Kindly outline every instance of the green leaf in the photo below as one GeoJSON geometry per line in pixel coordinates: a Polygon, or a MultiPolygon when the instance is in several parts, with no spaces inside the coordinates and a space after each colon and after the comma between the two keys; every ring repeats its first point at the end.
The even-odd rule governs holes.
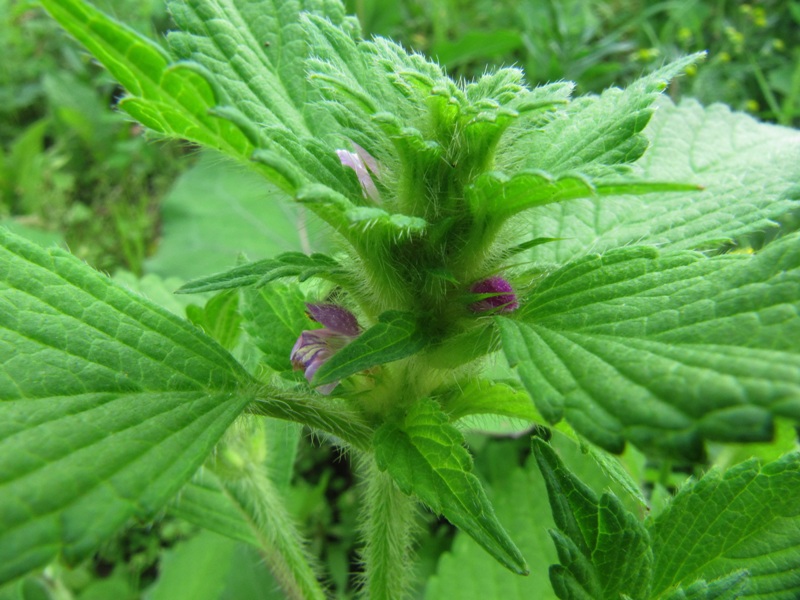
{"type": "Polygon", "coordinates": [[[245,330],[263,355],[262,359],[270,368],[282,373],[291,372],[293,368],[290,359],[292,349],[302,330],[316,328],[315,323],[307,317],[305,303],[305,296],[296,284],[274,283],[258,289],[244,289],[242,312],[244,319],[245,330]]]}
{"type": "Polygon", "coordinates": [[[181,175],[162,203],[163,237],[155,254],[145,262],[146,271],[166,276],[179,276],[186,280],[229,269],[242,253],[254,258],[265,258],[286,251],[301,250],[300,232],[306,228],[305,220],[297,208],[286,203],[273,201],[261,178],[237,165],[220,161],[218,157],[206,152],[196,165],[181,175]]]}
{"type": "MultiPolygon", "coordinates": [[[[642,155],[647,147],[647,141],[640,133],[648,123],[653,112],[651,106],[672,78],[678,75],[688,66],[700,60],[703,54],[694,54],[678,60],[649,75],[638,80],[623,91],[616,88],[607,89],[600,97],[586,96],[570,102],[563,114],[541,129],[530,130],[520,136],[509,148],[507,156],[501,158],[500,170],[514,172],[520,168],[506,168],[504,163],[516,164],[523,168],[538,169],[557,175],[578,171],[594,176],[614,172],[613,166],[630,164],[642,155]]],[[[563,232],[550,232],[560,236],[563,232]]]]}
{"type": "Polygon", "coordinates": [[[744,596],[748,582],[748,571],[737,571],[732,574],[710,582],[699,580],[684,588],[679,588],[666,595],[659,597],[665,600],[735,600],[744,596]]]}
{"type": "Polygon", "coordinates": [[[238,391],[253,384],[251,378],[227,352],[186,321],[121,288],[61,250],[43,250],[0,229],[0,477],[0,581],[8,581],[52,560],[58,553],[72,564],[86,557],[132,517],[152,518],[193,474],[228,426],[253,398],[251,394],[238,391]]]}
{"type": "Polygon", "coordinates": [[[516,214],[534,207],[581,198],[609,196],[624,194],[641,195],[659,192],[694,191],[699,186],[688,184],[645,181],[602,181],[594,182],[587,178],[576,175],[567,175],[555,178],[541,171],[522,171],[510,177],[500,172],[488,172],[480,176],[466,192],[474,214],[489,216],[501,222],[516,214]]]}
{"type": "Polygon", "coordinates": [[[173,291],[183,283],[182,279],[175,277],[163,278],[154,274],[149,274],[139,277],[128,271],[117,270],[112,277],[114,282],[129,290],[133,291],[175,314],[182,317],[186,314],[186,309],[196,298],[176,296],[173,291]]]}
{"type": "MultiPolygon", "coordinates": [[[[158,580],[147,590],[147,600],[284,600],[286,596],[268,570],[263,557],[252,548],[207,531],[202,531],[189,539],[178,543],[173,547],[165,550],[159,562],[158,580]]],[[[122,598],[122,595],[106,595],[101,598],[122,598]]]]}
{"type": "Polygon", "coordinates": [[[428,224],[424,219],[397,213],[392,214],[376,207],[364,207],[355,205],[345,196],[326,186],[317,184],[309,184],[300,189],[296,197],[296,201],[309,205],[316,214],[330,225],[364,255],[373,254],[375,246],[384,246],[393,242],[420,235],[426,231],[428,224]]]}
{"type": "Polygon", "coordinates": [[[275,486],[278,492],[285,496],[288,496],[295,469],[294,467],[298,452],[298,446],[303,434],[303,427],[300,423],[274,419],[263,419],[266,439],[266,463],[270,479],[275,486]]]}
{"type": "Polygon", "coordinates": [[[241,513],[226,494],[217,476],[210,469],[200,468],[189,482],[183,487],[173,503],[168,509],[169,513],[199,526],[233,539],[245,542],[257,547],[259,543],[250,523],[247,522],[241,513]]]}
{"type": "Polygon", "coordinates": [[[375,366],[405,358],[421,350],[427,343],[425,336],[418,330],[418,321],[413,314],[397,311],[388,311],[380,315],[377,323],[365,331],[360,336],[336,353],[321,366],[313,378],[312,385],[317,386],[333,382],[375,366]]]}
{"type": "Polygon", "coordinates": [[[164,554],[163,560],[159,562],[159,578],[148,595],[152,600],[217,600],[226,580],[234,566],[233,558],[236,542],[205,530],[188,540],[181,542],[164,554]]]}
{"type": "Polygon", "coordinates": [[[251,286],[260,287],[280,278],[287,277],[296,277],[300,283],[313,276],[328,278],[342,271],[337,261],[325,254],[315,253],[309,255],[299,252],[287,252],[279,255],[273,259],[269,259],[248,263],[223,272],[190,281],[177,290],[176,293],[194,293],[251,286]]]}
{"type": "Polygon", "coordinates": [[[219,119],[210,114],[218,99],[213,87],[201,72],[189,63],[170,65],[170,58],[160,46],[110,18],[82,0],[43,0],[42,4],[55,19],[96,57],[126,89],[130,95],[119,105],[131,116],[147,126],[166,135],[182,138],[217,149],[242,159],[248,159],[254,147],[240,129],[230,122],[219,119]]]}
{"type": "Polygon", "coordinates": [[[506,461],[496,463],[497,471],[507,474],[502,480],[488,490],[498,518],[514,535],[515,541],[531,569],[531,574],[524,578],[517,577],[488,557],[481,547],[466,534],[458,532],[449,551],[441,555],[434,575],[426,583],[425,596],[426,600],[480,600],[493,599],[514,600],[553,600],[557,599],[548,579],[547,566],[556,560],[556,555],[545,529],[553,526],[545,486],[535,469],[508,468],[509,461],[517,460],[518,456],[504,456],[506,461]]]}
{"type": "MultiPolygon", "coordinates": [[[[483,600],[487,598],[501,598],[505,600],[550,600],[556,597],[548,578],[548,567],[558,558],[547,530],[554,526],[545,483],[532,455],[523,468],[509,466],[518,464],[527,440],[516,442],[507,441],[501,444],[486,444],[476,456],[476,468],[485,484],[497,516],[514,535],[515,540],[531,569],[530,577],[523,578],[516,577],[486,555],[477,543],[462,532],[457,533],[450,550],[441,556],[434,576],[427,582],[426,599],[483,600]]],[[[611,478],[592,461],[587,459],[583,448],[555,430],[550,443],[570,471],[599,495],[607,489],[619,490],[611,478]]]]}
{"type": "Polygon", "coordinates": [[[318,42],[314,23],[325,23],[327,28],[353,44],[352,36],[358,32],[357,22],[352,17],[345,17],[342,3],[336,0],[293,0],[269,4],[231,0],[217,0],[210,4],[173,0],[168,3],[173,17],[181,30],[168,34],[169,49],[180,59],[199,63],[210,73],[228,105],[216,109],[216,114],[232,121],[249,134],[253,145],[259,149],[253,156],[266,175],[282,189],[293,192],[306,182],[318,182],[349,195],[360,195],[357,182],[346,175],[335,153],[328,134],[339,133],[339,127],[331,117],[314,105],[321,97],[308,73],[315,63],[309,56],[330,54],[318,42]]]}
{"type": "Polygon", "coordinates": [[[220,0],[202,5],[180,0],[169,2],[170,13],[182,31],[173,32],[167,37],[172,56],[155,43],[135,33],[80,0],[47,0],[44,7],[97,58],[130,93],[119,105],[135,119],[158,132],[212,147],[245,162],[257,156],[252,166],[281,189],[292,194],[306,181],[319,182],[350,192],[358,185],[344,177],[331,147],[317,138],[338,128],[333,120],[318,111],[309,111],[310,102],[320,97],[308,88],[306,62],[312,50],[303,9],[334,20],[336,26],[354,34],[358,28],[354,19],[345,17],[341,3],[335,0],[301,2],[292,0],[275,5],[231,0],[220,0]]]}
{"type": "Polygon", "coordinates": [[[339,1],[287,0],[278,3],[246,2],[235,0],[218,0],[204,4],[182,0],[169,0],[168,5],[173,19],[182,31],[171,32],[168,37],[169,47],[179,59],[195,61],[205,66],[213,75],[226,96],[240,109],[249,121],[262,125],[279,125],[298,134],[314,131],[314,123],[306,120],[303,107],[311,99],[307,79],[306,58],[313,51],[302,13],[307,11],[330,20],[335,24],[353,30],[357,25],[346,17],[339,1]]]}
{"type": "Polygon", "coordinates": [[[507,383],[480,379],[474,379],[465,383],[460,381],[457,387],[438,399],[453,422],[469,415],[484,414],[494,414],[517,418],[532,422],[544,422],[543,418],[535,408],[529,395],[507,383]]]}
{"type": "Polygon", "coordinates": [[[737,441],[763,441],[772,438],[772,415],[800,420],[800,248],[798,233],[772,243],[756,256],[726,255],[709,258],[690,252],[661,252],[649,247],[633,247],[575,261],[545,277],[519,311],[519,320],[498,318],[504,351],[543,415],[553,423],[564,417],[583,436],[611,451],[620,452],[626,439],[646,451],[676,455],[695,460],[702,454],[702,440],[737,441]]]}
{"type": "Polygon", "coordinates": [[[713,469],[701,479],[684,487],[664,511],[648,523],[655,555],[653,593],[665,594],[676,586],[686,586],[697,579],[712,580],[735,575],[739,570],[746,570],[749,576],[743,597],[787,599],[795,598],[800,582],[800,506],[796,500],[800,495],[800,453],[793,452],[778,460],[761,467],[755,459],[738,465],[723,473],[713,469]]]}
{"type": "Polygon", "coordinates": [[[641,522],[624,508],[614,494],[604,493],[599,499],[596,494],[567,470],[550,446],[539,438],[533,438],[533,450],[546,484],[554,519],[558,530],[551,532],[562,564],[551,567],[550,578],[557,595],[564,600],[580,599],[615,600],[621,597],[647,598],[653,559],[648,534],[641,522]]]}
{"type": "Polygon", "coordinates": [[[239,310],[239,294],[233,290],[221,292],[207,301],[204,307],[193,305],[187,306],[186,313],[190,321],[200,328],[208,335],[219,342],[227,350],[232,351],[236,346],[240,337],[242,320],[239,310]]]}
{"type": "Polygon", "coordinates": [[[648,151],[634,166],[633,174],[638,180],[677,181],[702,185],[704,190],[688,193],[650,194],[641,198],[633,195],[575,200],[563,205],[538,208],[529,213],[533,236],[561,237],[561,241],[536,248],[531,255],[535,261],[562,263],[591,251],[600,252],[630,244],[654,244],[663,249],[701,249],[716,247],[728,240],[774,228],[776,219],[797,208],[800,197],[800,137],[795,130],[757,122],[749,116],[732,112],[721,104],[705,108],[688,99],[676,107],[665,99],[644,133],[650,144],[648,151]]]}
{"type": "Polygon", "coordinates": [[[478,479],[471,473],[472,459],[464,447],[462,434],[447,422],[447,418],[434,401],[419,401],[409,408],[400,423],[388,422],[376,431],[374,439],[375,458],[379,468],[389,473],[404,493],[415,496],[437,514],[442,514],[452,523],[466,532],[497,560],[511,571],[521,574],[528,573],[525,560],[495,516],[493,509],[478,479]]]}

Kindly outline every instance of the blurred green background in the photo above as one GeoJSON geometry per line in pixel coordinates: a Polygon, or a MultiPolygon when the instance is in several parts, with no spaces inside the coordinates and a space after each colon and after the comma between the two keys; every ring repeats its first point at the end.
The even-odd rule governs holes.
{"type": "MultiPolygon", "coordinates": [[[[194,299],[170,295],[182,281],[232,266],[241,252],[256,260],[283,250],[316,250],[325,243],[319,228],[295,207],[273,200],[270,188],[244,169],[180,143],[156,139],[113,107],[123,90],[31,0],[0,0],[0,223],[44,244],[61,244],[86,261],[179,313],[194,299]]],[[[532,85],[562,79],[577,81],[577,94],[598,92],[613,84],[621,86],[674,57],[708,49],[708,60],[671,86],[672,97],[693,96],[705,103],[723,102],[769,122],[800,126],[800,1],[743,2],[675,0],[661,2],[582,0],[347,0],[348,11],[359,16],[365,36],[386,35],[438,60],[456,78],[471,78],[494,66],[514,64],[524,68],[532,85]]],[[[257,554],[170,517],[159,523],[135,525],[86,565],[72,571],[54,566],[44,574],[0,595],[1,599],[203,598],[201,592],[183,585],[203,558],[215,557],[206,572],[228,585],[213,598],[278,598],[257,554]],[[239,569],[235,586],[229,582],[231,570],[239,569]]],[[[291,501],[340,598],[350,596],[354,587],[353,566],[357,500],[350,471],[329,446],[302,445],[291,501]]],[[[101,8],[154,39],[161,39],[171,24],[162,0],[93,0],[101,8]]],[[[476,467],[491,481],[504,455],[517,465],[525,463],[526,441],[475,436],[470,444],[490,449],[476,467]]],[[[441,553],[452,546],[454,531],[447,523],[428,517],[429,534],[421,549],[420,576],[435,572],[441,553]]],[[[643,477],[667,489],[681,478],[663,469],[643,477]]]]}

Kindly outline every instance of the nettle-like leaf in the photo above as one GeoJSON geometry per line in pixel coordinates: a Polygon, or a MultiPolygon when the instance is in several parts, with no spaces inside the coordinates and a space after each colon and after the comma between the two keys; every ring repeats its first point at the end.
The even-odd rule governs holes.
{"type": "Polygon", "coordinates": [[[654,244],[663,249],[709,249],[776,226],[773,222],[797,207],[800,196],[800,133],[792,129],[761,123],[721,105],[704,108],[694,101],[686,100],[676,106],[666,99],[660,102],[652,120],[643,133],[650,145],[643,157],[633,165],[632,175],[639,180],[669,181],[699,184],[704,190],[688,193],[651,194],[581,199],[557,205],[537,208],[529,213],[533,236],[554,236],[561,240],[533,249],[531,259],[547,263],[562,263],[590,252],[602,252],[629,244],[654,244]]]}
{"type": "Polygon", "coordinates": [[[43,250],[0,229],[0,487],[0,581],[7,581],[60,556],[73,563],[87,556],[132,517],[153,517],[192,475],[233,420],[253,399],[252,380],[231,356],[191,324],[116,285],[61,250],[43,250]]]}
{"type": "Polygon", "coordinates": [[[518,137],[509,145],[506,155],[498,158],[502,170],[516,171],[513,165],[519,165],[523,168],[543,170],[558,176],[576,171],[592,175],[606,175],[618,171],[617,165],[626,165],[641,157],[647,147],[647,140],[641,133],[653,114],[652,105],[671,79],[681,74],[684,69],[702,58],[703,54],[694,54],[671,63],[659,70],[638,80],[625,90],[611,88],[599,96],[588,96],[575,100],[546,127],[540,130],[526,127],[523,131],[513,131],[518,137]]]}
{"type": "Polygon", "coordinates": [[[169,2],[171,14],[182,30],[168,35],[170,54],[160,46],[111,19],[82,0],[45,0],[44,7],[110,71],[129,93],[118,105],[135,119],[158,133],[209,146],[248,163],[254,157],[253,167],[285,192],[294,193],[304,181],[321,182],[343,192],[357,193],[357,184],[343,176],[332,148],[312,137],[336,122],[316,114],[311,119],[305,114],[314,91],[308,89],[305,64],[310,48],[300,11],[313,10],[353,32],[358,31],[355,19],[344,17],[342,4],[335,0],[323,2],[286,1],[277,5],[230,0],[216,0],[212,3],[169,2]]]}
{"type": "Polygon", "coordinates": [[[236,346],[240,338],[242,319],[239,309],[239,295],[234,291],[226,290],[209,299],[204,306],[190,305],[186,308],[186,313],[189,320],[222,345],[226,350],[232,351],[236,346]]]}
{"type": "Polygon", "coordinates": [[[479,545],[463,532],[457,532],[450,548],[439,557],[436,572],[426,583],[425,600],[483,600],[487,599],[520,600],[552,600],[556,598],[547,576],[549,565],[558,559],[545,528],[553,526],[545,486],[534,465],[517,466],[520,457],[505,444],[492,448],[497,452],[479,457],[484,463],[483,474],[490,478],[486,486],[497,516],[513,535],[531,570],[530,576],[522,578],[514,575],[497,562],[490,559],[479,545]]]}
{"type": "Polygon", "coordinates": [[[800,486],[800,453],[795,451],[762,467],[755,459],[735,466],[723,474],[716,468],[699,480],[683,487],[665,510],[643,524],[608,494],[600,498],[567,470],[550,446],[534,438],[534,453],[547,485],[553,516],[559,531],[553,535],[561,564],[551,568],[551,580],[558,596],[564,600],[616,598],[657,598],[663,600],[758,598],[793,599],[800,584],[800,509],[796,501],[800,486]]]}
{"type": "Polygon", "coordinates": [[[748,575],[746,571],[737,571],[731,575],[710,581],[699,580],[687,586],[676,589],[667,595],[661,597],[665,600],[734,600],[743,597],[748,583],[748,575]]]}
{"type": "Polygon", "coordinates": [[[667,508],[648,524],[655,556],[653,571],[652,593],[664,598],[725,597],[708,595],[703,596],[691,595],[695,580],[706,581],[709,588],[740,590],[740,598],[774,598],[778,600],[790,600],[796,597],[800,582],[800,506],[796,500],[800,495],[800,453],[794,452],[761,467],[755,459],[736,465],[723,474],[714,469],[701,479],[682,488],[667,508]],[[742,583],[742,571],[748,574],[746,584],[742,583]],[[683,596],[676,592],[674,588],[683,588],[683,596]]]}
{"type": "Polygon", "coordinates": [[[557,596],[563,600],[615,600],[622,597],[647,598],[653,566],[653,555],[648,534],[641,522],[623,507],[620,501],[611,493],[604,493],[600,497],[568,471],[550,446],[539,438],[533,438],[533,450],[546,484],[554,520],[558,530],[550,531],[558,552],[560,564],[550,568],[550,579],[557,596]]]}
{"type": "Polygon", "coordinates": [[[175,293],[198,293],[243,287],[262,287],[278,279],[292,277],[302,282],[312,277],[336,280],[336,275],[342,274],[342,269],[336,260],[324,254],[318,253],[307,255],[300,252],[287,252],[279,255],[272,259],[266,259],[245,264],[223,272],[193,280],[183,285],[175,293]]]}
{"type": "MultiPolygon", "coordinates": [[[[426,599],[482,600],[486,598],[502,598],[512,600],[550,600],[557,597],[549,581],[548,572],[550,565],[558,560],[549,531],[554,525],[546,485],[536,464],[535,455],[528,458],[525,465],[520,468],[520,445],[512,443],[487,445],[476,459],[476,470],[480,471],[498,516],[513,536],[531,568],[530,577],[522,578],[515,577],[496,562],[489,561],[480,547],[461,532],[457,533],[451,548],[440,556],[436,574],[430,579],[426,589],[426,599]]],[[[607,474],[605,469],[590,460],[586,460],[585,448],[555,431],[550,441],[559,458],[574,476],[578,476],[598,497],[608,490],[622,492],[617,480],[607,474]]],[[[637,600],[647,596],[635,596],[637,600]]]]}
{"type": "Polygon", "coordinates": [[[797,398],[800,393],[800,235],[794,234],[772,243],[755,256],[731,254],[709,258],[693,252],[663,252],[647,247],[633,247],[581,259],[551,273],[539,283],[516,318],[498,318],[504,351],[543,415],[553,423],[564,417],[579,432],[610,451],[621,452],[626,438],[646,450],[697,459],[702,452],[702,440],[754,441],[771,439],[773,414],[800,420],[797,398]]]}
{"type": "Polygon", "coordinates": [[[403,492],[415,496],[437,514],[442,514],[455,525],[467,533],[496,559],[509,569],[518,573],[527,573],[527,567],[524,559],[497,519],[477,477],[471,473],[472,459],[463,444],[463,437],[459,431],[447,423],[447,418],[434,401],[420,401],[409,407],[399,422],[388,422],[376,431],[374,440],[375,458],[379,468],[388,472],[403,492]]]}
{"type": "Polygon", "coordinates": [[[627,511],[613,494],[605,493],[600,497],[567,470],[550,446],[539,438],[533,438],[533,449],[546,485],[554,520],[558,529],[550,532],[557,549],[560,564],[550,568],[550,579],[557,596],[565,600],[608,600],[624,597],[647,599],[653,560],[649,537],[643,525],[627,511]]]}
{"type": "Polygon", "coordinates": [[[120,103],[120,107],[141,123],[162,134],[182,138],[217,149],[237,157],[248,159],[254,148],[252,141],[235,124],[211,115],[219,99],[217,92],[197,64],[187,63],[173,64],[170,56],[158,45],[137,33],[117,23],[90,5],[80,0],[43,0],[42,4],[58,22],[92,52],[95,56],[125,88],[130,95],[120,103]]]}
{"type": "Polygon", "coordinates": [[[641,195],[660,192],[692,191],[698,187],[690,184],[649,182],[601,182],[596,184],[584,176],[570,175],[554,178],[542,171],[521,171],[510,177],[498,172],[488,172],[480,176],[468,190],[469,200],[477,214],[491,216],[498,220],[503,220],[534,207],[581,198],[619,195],[624,194],[641,195]]]}
{"type": "Polygon", "coordinates": [[[533,208],[577,199],[616,196],[621,194],[642,195],[663,192],[684,192],[699,189],[696,185],[682,183],[612,180],[602,179],[594,181],[586,176],[573,174],[554,177],[542,171],[523,170],[510,177],[501,172],[489,171],[479,176],[466,190],[471,213],[475,221],[484,225],[478,231],[482,237],[492,237],[502,224],[508,219],[533,208]]]}

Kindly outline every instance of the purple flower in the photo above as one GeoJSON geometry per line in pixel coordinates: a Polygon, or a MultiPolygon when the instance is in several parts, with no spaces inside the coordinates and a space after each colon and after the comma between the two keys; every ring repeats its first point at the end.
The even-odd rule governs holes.
{"type": "MultiPolygon", "coordinates": [[[[324,328],[303,331],[292,349],[290,359],[295,370],[305,369],[305,378],[310,382],[319,368],[335,353],[348,344],[360,334],[361,330],[355,317],[351,312],[339,306],[332,304],[313,304],[309,303],[305,304],[312,319],[322,324],[324,328]]],[[[338,385],[337,381],[317,387],[320,393],[327,395],[338,385]]]]}
{"type": "Polygon", "coordinates": [[[481,299],[469,305],[469,307],[472,311],[477,313],[490,311],[497,312],[511,312],[520,307],[512,287],[508,281],[498,276],[493,276],[475,283],[471,286],[470,291],[472,294],[481,295],[481,299]]]}
{"type": "Polygon", "coordinates": [[[370,175],[370,172],[378,178],[380,175],[380,169],[376,160],[363,148],[354,142],[351,142],[355,152],[352,152],[342,149],[335,150],[343,166],[354,170],[361,185],[364,198],[369,198],[374,201],[379,201],[379,193],[370,175]]]}

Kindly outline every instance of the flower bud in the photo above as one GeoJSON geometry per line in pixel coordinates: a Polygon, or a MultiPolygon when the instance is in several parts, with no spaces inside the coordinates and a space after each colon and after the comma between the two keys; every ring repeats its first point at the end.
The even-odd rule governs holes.
{"type": "Polygon", "coordinates": [[[503,313],[512,312],[518,308],[519,304],[511,284],[503,278],[498,276],[493,276],[475,283],[471,286],[470,291],[473,294],[480,295],[481,299],[469,305],[469,307],[473,312],[480,313],[489,311],[503,313]]]}

